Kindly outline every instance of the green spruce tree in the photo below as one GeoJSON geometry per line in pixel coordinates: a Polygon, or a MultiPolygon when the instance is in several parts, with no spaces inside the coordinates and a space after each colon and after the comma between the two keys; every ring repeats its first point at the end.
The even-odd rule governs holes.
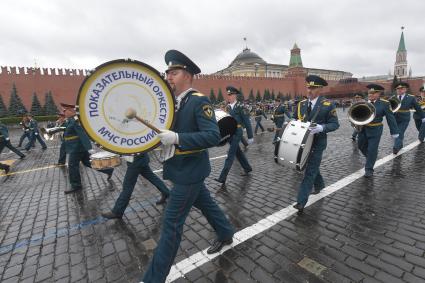
{"type": "Polygon", "coordinates": [[[0,118],[6,117],[8,116],[8,112],[5,104],[4,103],[2,96],[0,94],[0,118]]]}
{"type": "Polygon", "coordinates": [[[39,116],[44,115],[44,110],[39,101],[36,93],[34,92],[32,96],[32,101],[30,113],[34,116],[39,116]]]}
{"type": "Polygon", "coordinates": [[[395,91],[395,89],[396,85],[400,82],[399,81],[396,75],[394,75],[391,87],[391,91],[395,91]]]}
{"type": "Polygon", "coordinates": [[[51,91],[48,91],[45,95],[45,100],[44,111],[45,115],[55,115],[58,113],[58,109],[54,101],[51,91]]]}
{"type": "Polygon", "coordinates": [[[237,100],[241,102],[243,102],[245,100],[242,90],[242,88],[239,88],[239,94],[237,96],[237,100]]]}
{"type": "Polygon", "coordinates": [[[250,102],[254,102],[255,100],[254,94],[253,93],[253,89],[251,89],[249,95],[249,100],[250,102]]]}
{"type": "Polygon", "coordinates": [[[215,89],[211,88],[209,98],[212,105],[213,103],[213,105],[217,103],[217,99],[215,95],[214,90],[215,89]]]}
{"type": "Polygon", "coordinates": [[[277,97],[277,99],[278,97],[281,101],[283,97],[283,95],[279,90],[277,97]]]}
{"type": "Polygon", "coordinates": [[[218,91],[217,102],[220,103],[224,101],[224,99],[221,88],[220,87],[218,91]]]}
{"type": "Polygon", "coordinates": [[[10,116],[19,116],[28,111],[26,109],[22,102],[21,98],[18,95],[17,89],[15,83],[13,83],[12,92],[11,90],[11,95],[9,103],[9,107],[8,111],[10,116]]]}
{"type": "Polygon", "coordinates": [[[261,102],[262,98],[259,90],[257,90],[256,99],[257,102],[261,102]]]}

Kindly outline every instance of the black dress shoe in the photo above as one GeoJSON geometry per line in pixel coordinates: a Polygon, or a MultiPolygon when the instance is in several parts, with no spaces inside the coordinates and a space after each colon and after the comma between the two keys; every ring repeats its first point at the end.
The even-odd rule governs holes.
{"type": "Polygon", "coordinates": [[[298,203],[293,206],[293,207],[298,210],[297,214],[299,215],[303,213],[304,206],[299,203],[298,203]]]}
{"type": "Polygon", "coordinates": [[[315,190],[317,189],[313,190],[310,194],[315,195],[320,193],[322,191],[320,190],[315,190]]]}
{"type": "Polygon", "coordinates": [[[233,243],[233,239],[231,237],[230,239],[222,241],[216,240],[214,242],[211,246],[207,251],[207,254],[211,254],[219,252],[223,247],[223,246],[232,244],[233,243]]]}
{"type": "Polygon", "coordinates": [[[120,215],[116,214],[111,211],[109,212],[101,213],[101,216],[107,219],[121,219],[122,217],[122,215],[120,215]]]}
{"type": "Polygon", "coordinates": [[[356,140],[356,138],[355,137],[351,137],[352,141],[355,142],[356,140]]]}
{"type": "Polygon", "coordinates": [[[219,179],[220,178],[214,178],[214,180],[220,183],[224,184],[225,183],[225,179],[224,181],[219,179]]]}
{"type": "Polygon", "coordinates": [[[112,174],[113,176],[114,169],[111,169],[113,170],[106,175],[108,175],[107,178],[108,181],[111,180],[112,174]]]}
{"type": "Polygon", "coordinates": [[[8,174],[10,170],[10,166],[5,164],[4,166],[4,170],[6,175],[8,174]]]}
{"type": "Polygon", "coordinates": [[[393,148],[393,154],[397,154],[399,151],[399,149],[393,148]]]}
{"type": "Polygon", "coordinates": [[[81,189],[82,191],[82,187],[78,187],[76,188],[72,188],[68,190],[66,190],[65,189],[64,194],[68,194],[80,191],[81,189]]]}
{"type": "Polygon", "coordinates": [[[366,171],[364,175],[365,178],[369,178],[373,177],[373,172],[369,171],[366,171]]]}
{"type": "Polygon", "coordinates": [[[20,156],[20,159],[25,159],[25,157],[27,156],[24,155],[20,156]]]}
{"type": "Polygon", "coordinates": [[[161,198],[157,201],[156,200],[156,205],[158,205],[165,204],[167,199],[169,196],[170,195],[162,194],[161,198]]]}
{"type": "Polygon", "coordinates": [[[63,193],[67,195],[67,194],[71,194],[82,190],[83,188],[84,187],[79,187],[77,188],[73,188],[69,190],[64,191],[63,193]]]}
{"type": "Polygon", "coordinates": [[[248,171],[246,171],[240,174],[240,176],[249,176],[250,174],[251,171],[252,173],[252,169],[248,171]]]}

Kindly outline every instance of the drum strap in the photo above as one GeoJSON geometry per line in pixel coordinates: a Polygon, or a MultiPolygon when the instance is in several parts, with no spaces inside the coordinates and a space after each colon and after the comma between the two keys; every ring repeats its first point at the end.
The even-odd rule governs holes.
{"type": "Polygon", "coordinates": [[[67,141],[77,139],[80,137],[78,136],[68,136],[63,138],[65,139],[63,140],[67,141]]]}
{"type": "Polygon", "coordinates": [[[177,148],[176,147],[175,154],[176,155],[183,155],[197,153],[201,152],[206,150],[207,149],[195,150],[187,151],[183,151],[177,148]]]}

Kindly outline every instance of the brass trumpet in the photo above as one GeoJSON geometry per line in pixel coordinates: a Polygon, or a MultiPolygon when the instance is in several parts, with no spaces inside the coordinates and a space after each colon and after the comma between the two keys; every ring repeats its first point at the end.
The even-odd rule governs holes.
{"type": "Polygon", "coordinates": [[[46,128],[42,127],[41,126],[40,131],[44,139],[49,141],[50,140],[54,140],[58,139],[59,135],[56,135],[57,133],[64,132],[66,128],[67,127],[58,127],[46,128]]]}
{"type": "Polygon", "coordinates": [[[348,112],[348,117],[353,126],[357,131],[361,131],[362,127],[367,124],[373,121],[376,115],[376,110],[375,106],[371,103],[363,101],[362,101],[354,103],[349,109],[348,112]]]}

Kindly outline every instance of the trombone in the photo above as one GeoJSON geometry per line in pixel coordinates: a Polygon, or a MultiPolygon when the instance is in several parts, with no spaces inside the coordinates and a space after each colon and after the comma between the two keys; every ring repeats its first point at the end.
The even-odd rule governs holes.
{"type": "Polygon", "coordinates": [[[40,130],[44,139],[48,141],[58,139],[59,135],[56,135],[57,133],[64,132],[66,128],[67,127],[57,127],[47,128],[41,127],[40,130]]]}

